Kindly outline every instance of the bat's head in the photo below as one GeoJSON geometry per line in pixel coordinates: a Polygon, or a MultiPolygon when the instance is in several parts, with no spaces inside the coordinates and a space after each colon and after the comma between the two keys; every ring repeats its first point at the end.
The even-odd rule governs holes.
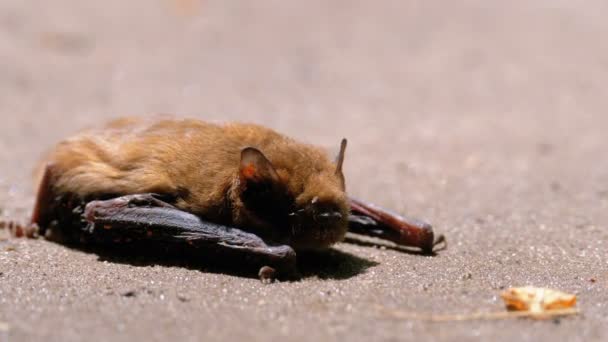
{"type": "Polygon", "coordinates": [[[347,230],[349,207],[342,168],[347,140],[343,138],[339,154],[334,164],[325,155],[304,147],[296,148],[278,153],[274,151],[269,159],[262,151],[252,147],[247,147],[241,151],[238,192],[242,203],[242,224],[265,228],[260,232],[278,241],[287,243],[296,249],[318,249],[327,247],[343,239],[347,230]]]}

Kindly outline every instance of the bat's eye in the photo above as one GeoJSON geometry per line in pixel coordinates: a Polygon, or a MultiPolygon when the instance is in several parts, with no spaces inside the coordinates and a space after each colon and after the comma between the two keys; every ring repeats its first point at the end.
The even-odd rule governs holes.
{"type": "Polygon", "coordinates": [[[342,219],[343,215],[338,211],[331,211],[329,212],[323,212],[318,214],[317,217],[322,220],[338,220],[342,219]]]}

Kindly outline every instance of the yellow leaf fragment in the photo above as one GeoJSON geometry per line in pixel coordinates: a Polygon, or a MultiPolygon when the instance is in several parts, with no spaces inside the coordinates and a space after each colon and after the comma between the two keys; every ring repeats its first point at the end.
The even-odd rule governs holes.
{"type": "Polygon", "coordinates": [[[556,290],[528,286],[524,287],[510,288],[500,294],[508,310],[516,311],[528,311],[534,314],[541,316],[548,313],[553,310],[561,310],[571,308],[576,304],[576,296],[556,290]]]}
{"type": "Polygon", "coordinates": [[[576,303],[576,296],[559,291],[550,289],[531,287],[520,287],[516,288],[511,288],[501,293],[501,295],[509,311],[489,312],[477,312],[457,314],[432,314],[409,312],[386,308],[381,306],[376,307],[387,316],[399,319],[414,320],[420,320],[436,322],[444,322],[478,320],[489,320],[523,318],[545,319],[562,316],[575,315],[581,313],[578,309],[574,307],[576,303]]]}

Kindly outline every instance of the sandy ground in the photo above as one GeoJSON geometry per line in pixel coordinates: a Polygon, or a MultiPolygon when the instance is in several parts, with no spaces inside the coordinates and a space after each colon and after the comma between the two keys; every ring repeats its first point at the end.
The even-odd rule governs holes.
{"type": "Polygon", "coordinates": [[[42,240],[0,240],[0,341],[154,340],[362,340],[567,340],[593,341],[608,340],[608,114],[608,59],[606,1],[529,1],[266,1],[110,0],[104,1],[54,0],[52,5],[38,1],[2,0],[0,6],[0,206],[3,216],[25,218],[33,202],[30,174],[42,152],[63,136],[114,117],[129,114],[172,113],[218,121],[239,120],[261,123],[303,140],[336,150],[341,137],[351,138],[345,166],[349,192],[394,210],[430,220],[450,240],[449,248],[435,256],[419,256],[388,248],[342,244],[312,263],[310,274],[304,280],[264,286],[257,280],[176,264],[110,257],[76,250],[42,240]],[[378,311],[379,307],[423,314],[463,313],[504,310],[499,295],[502,288],[523,285],[545,286],[577,293],[582,316],[546,321],[513,320],[436,323],[390,318],[378,311]]]}

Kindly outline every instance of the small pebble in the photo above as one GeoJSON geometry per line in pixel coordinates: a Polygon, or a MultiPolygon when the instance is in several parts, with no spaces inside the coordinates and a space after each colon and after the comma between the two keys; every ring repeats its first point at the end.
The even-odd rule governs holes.
{"type": "Polygon", "coordinates": [[[120,294],[123,296],[126,297],[134,297],[136,296],[136,292],[133,290],[128,290],[130,291],[126,291],[120,294]]]}

